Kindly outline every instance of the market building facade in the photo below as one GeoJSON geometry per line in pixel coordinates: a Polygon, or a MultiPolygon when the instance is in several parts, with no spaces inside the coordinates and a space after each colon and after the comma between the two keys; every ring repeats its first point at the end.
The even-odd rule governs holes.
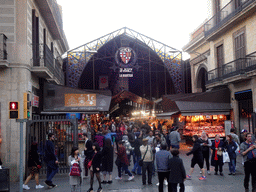
{"type": "Polygon", "coordinates": [[[219,0],[211,0],[212,16],[209,20],[204,21],[195,31],[191,33],[191,41],[182,49],[191,55],[190,56],[192,91],[194,93],[217,90],[223,88],[228,88],[230,91],[230,103],[231,109],[230,114],[232,126],[233,125],[239,135],[242,129],[255,133],[256,92],[256,78],[255,74],[256,60],[256,28],[255,24],[256,20],[256,0],[233,0],[229,1],[219,0]]]}

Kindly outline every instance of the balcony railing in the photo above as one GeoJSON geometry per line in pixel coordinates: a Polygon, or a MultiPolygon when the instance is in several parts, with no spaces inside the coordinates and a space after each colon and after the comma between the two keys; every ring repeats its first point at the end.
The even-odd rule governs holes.
{"type": "Polygon", "coordinates": [[[52,73],[54,73],[54,58],[53,54],[49,48],[46,44],[34,44],[32,45],[33,51],[33,57],[31,61],[32,61],[33,68],[40,67],[40,68],[44,67],[48,68],[48,70],[52,73]]]}
{"type": "Polygon", "coordinates": [[[7,60],[7,49],[6,42],[7,38],[4,34],[0,33],[0,60],[7,60]]]}
{"type": "Polygon", "coordinates": [[[223,65],[222,67],[216,68],[208,72],[208,79],[207,84],[213,83],[219,81],[221,81],[230,77],[236,76],[237,75],[246,73],[251,71],[256,70],[256,52],[246,56],[246,58],[241,58],[228,63],[223,65]]]}
{"type": "Polygon", "coordinates": [[[62,63],[58,63],[61,61],[57,58],[55,60],[55,67],[54,74],[55,78],[57,78],[60,83],[60,84],[64,85],[65,82],[64,77],[64,73],[62,69],[60,64],[62,63]]]}
{"type": "Polygon", "coordinates": [[[222,26],[234,16],[256,0],[240,0],[242,1],[235,0],[231,0],[230,2],[219,11],[210,19],[205,23],[205,35],[206,37],[210,35],[210,34],[218,29],[222,26]]]}

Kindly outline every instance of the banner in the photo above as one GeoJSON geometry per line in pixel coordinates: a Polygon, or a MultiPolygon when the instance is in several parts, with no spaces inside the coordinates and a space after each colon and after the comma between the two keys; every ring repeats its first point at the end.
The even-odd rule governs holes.
{"type": "Polygon", "coordinates": [[[108,76],[99,76],[99,89],[107,89],[108,87],[108,76]]]}
{"type": "Polygon", "coordinates": [[[84,106],[96,106],[96,94],[65,94],[65,106],[67,107],[84,106]]]}

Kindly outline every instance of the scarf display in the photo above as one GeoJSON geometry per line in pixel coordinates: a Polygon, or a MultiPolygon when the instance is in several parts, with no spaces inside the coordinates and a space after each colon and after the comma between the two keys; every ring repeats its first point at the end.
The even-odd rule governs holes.
{"type": "MultiPolygon", "coordinates": [[[[215,150],[214,160],[218,160],[218,158],[217,151],[219,150],[215,150]]],[[[220,141],[219,139],[218,143],[215,139],[215,148],[218,148],[220,141]]]]}

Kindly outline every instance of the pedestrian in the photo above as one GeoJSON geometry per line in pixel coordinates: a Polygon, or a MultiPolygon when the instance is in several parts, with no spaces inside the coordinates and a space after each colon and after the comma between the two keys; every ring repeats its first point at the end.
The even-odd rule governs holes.
{"type": "MultiPolygon", "coordinates": [[[[131,154],[134,149],[131,145],[128,139],[128,136],[126,135],[124,135],[123,138],[122,142],[123,140],[123,146],[125,147],[127,156],[128,157],[129,165],[130,167],[130,158],[131,154]]],[[[118,148],[117,149],[118,151],[118,148]]]]}
{"type": "MultiPolygon", "coordinates": [[[[122,141],[123,133],[124,132],[120,131],[120,128],[118,127],[117,126],[116,133],[115,141],[116,145],[118,151],[118,143],[121,139],[122,141]]],[[[125,129],[124,133],[126,131],[125,129]]]]}
{"type": "Polygon", "coordinates": [[[150,134],[146,137],[148,140],[148,144],[152,146],[150,147],[153,147],[153,139],[154,141],[153,131],[152,130],[148,133],[150,134]]]}
{"type": "Polygon", "coordinates": [[[191,179],[192,174],[194,170],[194,166],[197,164],[198,164],[201,170],[202,174],[202,176],[198,179],[200,180],[204,180],[206,179],[205,174],[205,172],[203,168],[203,155],[201,145],[197,135],[195,135],[192,137],[193,143],[194,141],[193,147],[191,151],[185,154],[188,156],[192,154],[193,154],[193,157],[191,161],[191,165],[190,174],[185,178],[190,179],[191,179]]]}
{"type": "Polygon", "coordinates": [[[106,184],[106,183],[110,184],[112,183],[112,179],[113,163],[113,146],[111,145],[111,141],[109,138],[105,140],[105,144],[102,151],[102,165],[103,179],[102,184],[106,184]],[[107,182],[106,175],[109,175],[109,178],[107,182]]]}
{"type": "MultiPolygon", "coordinates": [[[[78,147],[73,147],[71,151],[71,153],[69,157],[68,158],[68,162],[70,167],[70,171],[72,167],[76,162],[79,166],[82,164],[79,154],[79,152],[78,147]]],[[[69,175],[69,180],[71,188],[71,192],[81,191],[81,176],[82,175],[78,176],[73,176],[69,175]]],[[[80,173],[81,174],[81,171],[80,173]]]]}
{"type": "Polygon", "coordinates": [[[256,192],[256,159],[252,151],[256,149],[256,145],[252,143],[252,135],[251,133],[247,133],[245,136],[245,142],[241,143],[240,148],[240,152],[243,157],[244,161],[244,171],[245,175],[244,180],[244,184],[245,192],[249,192],[249,184],[250,174],[252,178],[252,192],[256,192]]]}
{"type": "Polygon", "coordinates": [[[129,176],[128,181],[129,179],[129,181],[134,179],[134,177],[128,169],[128,166],[129,164],[125,148],[124,149],[123,143],[122,141],[118,141],[120,142],[118,143],[119,147],[118,151],[114,152],[117,154],[117,160],[119,161],[118,166],[118,176],[114,179],[118,180],[122,180],[121,173],[121,169],[123,169],[129,176]]]}
{"type": "Polygon", "coordinates": [[[84,165],[85,173],[81,173],[84,174],[85,174],[86,177],[88,177],[88,164],[91,159],[92,159],[93,151],[92,146],[92,142],[88,137],[87,133],[83,133],[83,134],[85,141],[84,156],[85,156],[84,165]]]}
{"type": "Polygon", "coordinates": [[[146,170],[148,174],[148,184],[151,185],[152,183],[152,178],[153,160],[153,154],[151,145],[148,144],[148,139],[146,138],[142,140],[143,145],[141,146],[140,147],[141,157],[143,161],[142,170],[142,181],[143,185],[146,185],[146,170]]]}
{"type": "Polygon", "coordinates": [[[174,129],[169,135],[170,144],[172,148],[176,148],[178,149],[180,148],[179,144],[181,140],[180,135],[179,131],[178,133],[178,129],[177,125],[174,129]]]}
{"type": "Polygon", "coordinates": [[[45,155],[44,160],[47,166],[47,180],[46,178],[45,183],[49,188],[53,188],[58,186],[54,184],[53,185],[52,180],[53,178],[58,171],[58,163],[59,163],[57,158],[55,154],[55,150],[54,143],[55,137],[53,133],[49,133],[48,136],[48,140],[46,141],[45,148],[45,155]]]}
{"type": "Polygon", "coordinates": [[[171,149],[170,148],[170,142],[168,133],[168,129],[163,129],[163,137],[165,138],[167,146],[167,150],[171,149]]]}
{"type": "Polygon", "coordinates": [[[234,140],[239,146],[240,144],[239,138],[237,134],[235,134],[235,130],[236,129],[232,128],[231,127],[230,134],[232,137],[233,142],[234,140]]]}
{"type": "MultiPolygon", "coordinates": [[[[160,151],[156,152],[156,160],[157,170],[158,174],[159,186],[158,185],[159,192],[163,192],[163,187],[164,181],[166,178],[168,182],[169,180],[170,171],[169,168],[169,160],[172,156],[170,152],[166,150],[167,148],[167,144],[165,143],[160,145],[160,151]]],[[[171,191],[171,185],[168,185],[168,191],[171,191]]]]}
{"type": "Polygon", "coordinates": [[[177,192],[177,186],[179,183],[180,188],[179,192],[183,192],[185,191],[185,187],[184,182],[186,179],[186,172],[184,167],[183,162],[181,158],[179,158],[179,151],[177,148],[173,148],[172,150],[171,148],[171,153],[173,156],[169,161],[169,165],[170,173],[169,178],[168,185],[171,185],[172,192],[177,192]]]}
{"type": "Polygon", "coordinates": [[[140,167],[139,162],[141,158],[140,146],[142,145],[142,131],[140,131],[140,135],[135,139],[134,146],[134,151],[135,161],[134,166],[132,170],[132,173],[139,175],[141,175],[141,165],[140,167]]]}
{"type": "MultiPolygon", "coordinates": [[[[155,136],[153,140],[153,152],[155,155],[157,151],[158,152],[160,150],[161,144],[166,144],[166,141],[164,137],[162,136],[161,135],[159,131],[160,130],[156,130],[155,132],[155,136]]],[[[155,156],[154,154],[153,169],[153,175],[155,174],[156,166],[155,156]]],[[[165,183],[167,186],[167,181],[165,183]]]]}
{"type": "Polygon", "coordinates": [[[235,175],[236,173],[236,152],[235,152],[237,148],[237,146],[234,140],[232,140],[232,136],[231,135],[227,135],[226,137],[226,141],[225,148],[227,151],[230,159],[229,166],[229,174],[227,175],[235,175]]]}
{"type": "Polygon", "coordinates": [[[221,176],[223,176],[223,158],[222,154],[224,149],[224,142],[220,140],[220,136],[217,134],[216,133],[215,139],[212,143],[211,150],[212,148],[212,152],[211,165],[215,167],[215,175],[218,175],[218,171],[219,171],[221,176]]]}
{"type": "Polygon", "coordinates": [[[37,150],[38,150],[38,146],[37,142],[32,142],[31,148],[29,152],[28,163],[29,175],[25,181],[25,183],[23,185],[23,189],[29,190],[31,188],[27,185],[30,180],[31,180],[34,175],[36,183],[36,184],[35,188],[38,189],[45,187],[39,184],[39,171],[41,167],[41,163],[39,159],[39,156],[37,150]]]}
{"type": "Polygon", "coordinates": [[[102,149],[104,144],[105,138],[102,134],[102,129],[99,129],[99,130],[96,134],[94,138],[94,142],[97,142],[98,143],[100,148],[102,149]]]}
{"type": "Polygon", "coordinates": [[[90,168],[89,166],[90,172],[90,177],[91,175],[90,182],[90,187],[87,192],[92,192],[93,190],[94,174],[95,174],[98,181],[99,187],[97,191],[97,192],[101,192],[102,190],[101,184],[100,169],[102,162],[102,154],[99,147],[98,143],[94,142],[92,146],[93,150],[93,155],[91,161],[92,161],[91,166],[90,168]]]}
{"type": "Polygon", "coordinates": [[[200,139],[199,138],[201,144],[203,156],[203,164],[205,160],[208,175],[212,174],[210,172],[209,156],[210,158],[210,147],[212,146],[212,142],[211,141],[208,137],[206,133],[203,131],[201,136],[200,139]]]}

